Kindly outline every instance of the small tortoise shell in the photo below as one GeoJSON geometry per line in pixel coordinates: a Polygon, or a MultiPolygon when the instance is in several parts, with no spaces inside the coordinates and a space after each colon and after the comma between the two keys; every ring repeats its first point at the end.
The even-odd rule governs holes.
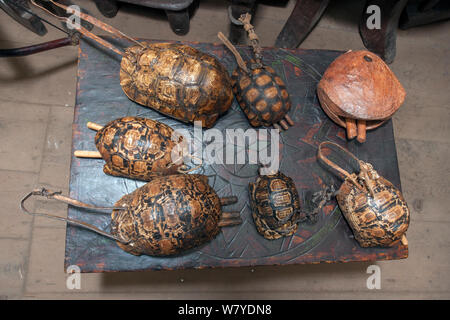
{"type": "MultiPolygon", "coordinates": [[[[276,74],[273,68],[264,65],[259,68],[249,68],[249,74],[239,67],[232,73],[232,79],[233,91],[240,106],[246,115],[251,125],[255,127],[262,126],[271,126],[275,123],[277,123],[283,119],[291,108],[291,104],[288,92],[285,84],[281,78],[276,74]]],[[[250,60],[250,65],[255,64],[254,60],[250,60]]]]}
{"type": "Polygon", "coordinates": [[[289,236],[295,233],[297,230],[300,217],[300,204],[298,192],[292,179],[279,171],[275,174],[269,175],[259,175],[255,183],[249,183],[250,201],[253,218],[259,233],[268,239],[277,239],[283,236],[289,236]]]}
{"type": "MultiPolygon", "coordinates": [[[[346,179],[340,188],[339,192],[336,197],[340,208],[354,233],[355,238],[362,247],[371,247],[376,246],[389,247],[395,245],[401,240],[409,225],[410,217],[410,213],[407,204],[399,190],[384,178],[378,175],[371,165],[361,161],[361,166],[366,166],[372,189],[373,195],[369,192],[356,187],[350,179],[346,179]]],[[[363,186],[365,183],[362,176],[358,177],[355,175],[353,180],[360,181],[363,186]]]]}
{"type": "Polygon", "coordinates": [[[172,140],[173,129],[167,125],[157,121],[149,119],[137,117],[123,117],[110,122],[97,132],[95,139],[96,146],[102,157],[106,162],[103,169],[106,174],[148,181],[159,175],[167,175],[177,173],[177,171],[182,164],[181,157],[179,163],[174,163],[172,156],[172,152],[183,139],[181,136],[177,142],[172,140]]]}
{"type": "Polygon", "coordinates": [[[362,247],[372,247],[376,246],[387,247],[393,246],[399,242],[407,243],[405,234],[409,226],[410,214],[407,204],[400,191],[387,180],[378,174],[370,164],[360,160],[343,147],[331,142],[323,142],[319,145],[318,158],[324,166],[344,180],[336,196],[340,208],[354,234],[355,238],[362,247]],[[345,160],[345,165],[355,172],[350,173],[329,159],[330,155],[345,160]],[[325,152],[322,148],[327,148],[330,150],[325,152]]]}

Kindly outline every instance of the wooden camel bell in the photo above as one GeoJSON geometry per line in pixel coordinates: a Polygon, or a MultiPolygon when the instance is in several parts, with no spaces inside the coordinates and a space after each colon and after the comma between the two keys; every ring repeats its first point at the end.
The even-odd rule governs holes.
{"type": "Polygon", "coordinates": [[[374,129],[381,125],[393,115],[403,103],[406,94],[404,89],[394,74],[381,58],[368,51],[350,51],[343,54],[333,61],[324,74],[318,85],[317,92],[320,103],[325,113],[335,122],[347,130],[347,138],[350,140],[356,137],[358,141],[362,143],[366,140],[366,130],[374,129]]]}

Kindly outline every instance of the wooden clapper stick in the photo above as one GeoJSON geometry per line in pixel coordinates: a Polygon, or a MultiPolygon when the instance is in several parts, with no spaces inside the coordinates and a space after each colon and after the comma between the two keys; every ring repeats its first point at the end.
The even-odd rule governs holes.
{"type": "Polygon", "coordinates": [[[365,142],[366,138],[366,120],[358,119],[346,118],[345,121],[347,134],[347,138],[350,140],[355,138],[356,137],[358,142],[362,143],[365,142]]]}
{"type": "MultiPolygon", "coordinates": [[[[85,158],[102,158],[102,157],[99,151],[78,150],[77,149],[74,153],[74,154],[76,157],[85,158]]],[[[104,127],[100,125],[92,122],[88,122],[87,125],[88,128],[93,130],[98,131],[102,129],[104,127]]]]}

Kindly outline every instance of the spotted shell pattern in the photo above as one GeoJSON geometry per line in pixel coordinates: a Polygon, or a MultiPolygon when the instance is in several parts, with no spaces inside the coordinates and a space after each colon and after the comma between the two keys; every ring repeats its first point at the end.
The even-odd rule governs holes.
{"type": "MultiPolygon", "coordinates": [[[[410,213],[407,204],[399,190],[388,181],[382,177],[377,175],[376,171],[372,169],[370,178],[377,178],[372,180],[374,197],[358,188],[347,178],[342,185],[337,196],[337,200],[340,208],[354,233],[355,238],[362,247],[368,247],[379,246],[386,247],[393,246],[401,240],[403,235],[408,229],[410,218],[410,213]]],[[[354,179],[358,178],[354,173],[354,179]]]]}
{"type": "Polygon", "coordinates": [[[142,42],[146,47],[144,48],[138,45],[129,47],[122,59],[120,73],[120,83],[126,95],[133,101],[156,110],[163,114],[188,123],[201,120],[203,126],[207,128],[212,127],[220,115],[226,112],[231,106],[233,99],[233,94],[231,86],[231,80],[226,70],[216,58],[189,46],[173,43],[152,43],[142,42]]]}
{"type": "Polygon", "coordinates": [[[182,142],[183,138],[181,136],[178,141],[172,141],[173,129],[167,125],[157,121],[149,119],[137,117],[123,117],[110,122],[97,132],[95,139],[96,146],[106,163],[105,164],[103,170],[106,174],[148,181],[159,175],[167,175],[176,173],[182,163],[174,162],[172,158],[172,151],[178,143],[182,142]]]}
{"type": "MultiPolygon", "coordinates": [[[[249,73],[246,73],[243,69],[238,67],[232,74],[232,79],[233,91],[240,106],[246,115],[251,125],[255,127],[262,126],[270,126],[282,120],[291,108],[291,104],[288,92],[284,81],[276,74],[274,69],[269,66],[264,66],[261,68],[249,68],[249,73]]],[[[255,62],[251,59],[250,65],[255,62]]]]}
{"type": "Polygon", "coordinates": [[[128,210],[113,210],[111,228],[111,234],[131,242],[127,244],[117,242],[122,249],[135,255],[142,255],[162,256],[176,254],[207,242],[214,238],[220,231],[218,224],[222,210],[219,197],[209,185],[205,175],[189,175],[180,174],[168,176],[159,177],[120,199],[114,206],[129,206],[128,210]]]}
{"type": "Polygon", "coordinates": [[[249,186],[252,215],[258,231],[262,235],[269,240],[277,239],[283,236],[289,236],[293,234],[297,231],[300,212],[300,203],[298,193],[293,180],[280,172],[272,175],[263,175],[259,176],[254,184],[250,182],[249,186]]]}

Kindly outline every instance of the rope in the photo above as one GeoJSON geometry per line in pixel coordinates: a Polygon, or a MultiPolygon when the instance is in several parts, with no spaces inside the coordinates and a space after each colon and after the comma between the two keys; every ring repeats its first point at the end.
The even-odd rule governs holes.
{"type": "Polygon", "coordinates": [[[245,14],[241,15],[242,16],[238,19],[243,23],[244,27],[244,28],[247,32],[254,52],[257,67],[261,67],[262,53],[262,49],[259,43],[259,39],[254,30],[254,26],[250,23],[252,16],[248,13],[245,14]]]}

